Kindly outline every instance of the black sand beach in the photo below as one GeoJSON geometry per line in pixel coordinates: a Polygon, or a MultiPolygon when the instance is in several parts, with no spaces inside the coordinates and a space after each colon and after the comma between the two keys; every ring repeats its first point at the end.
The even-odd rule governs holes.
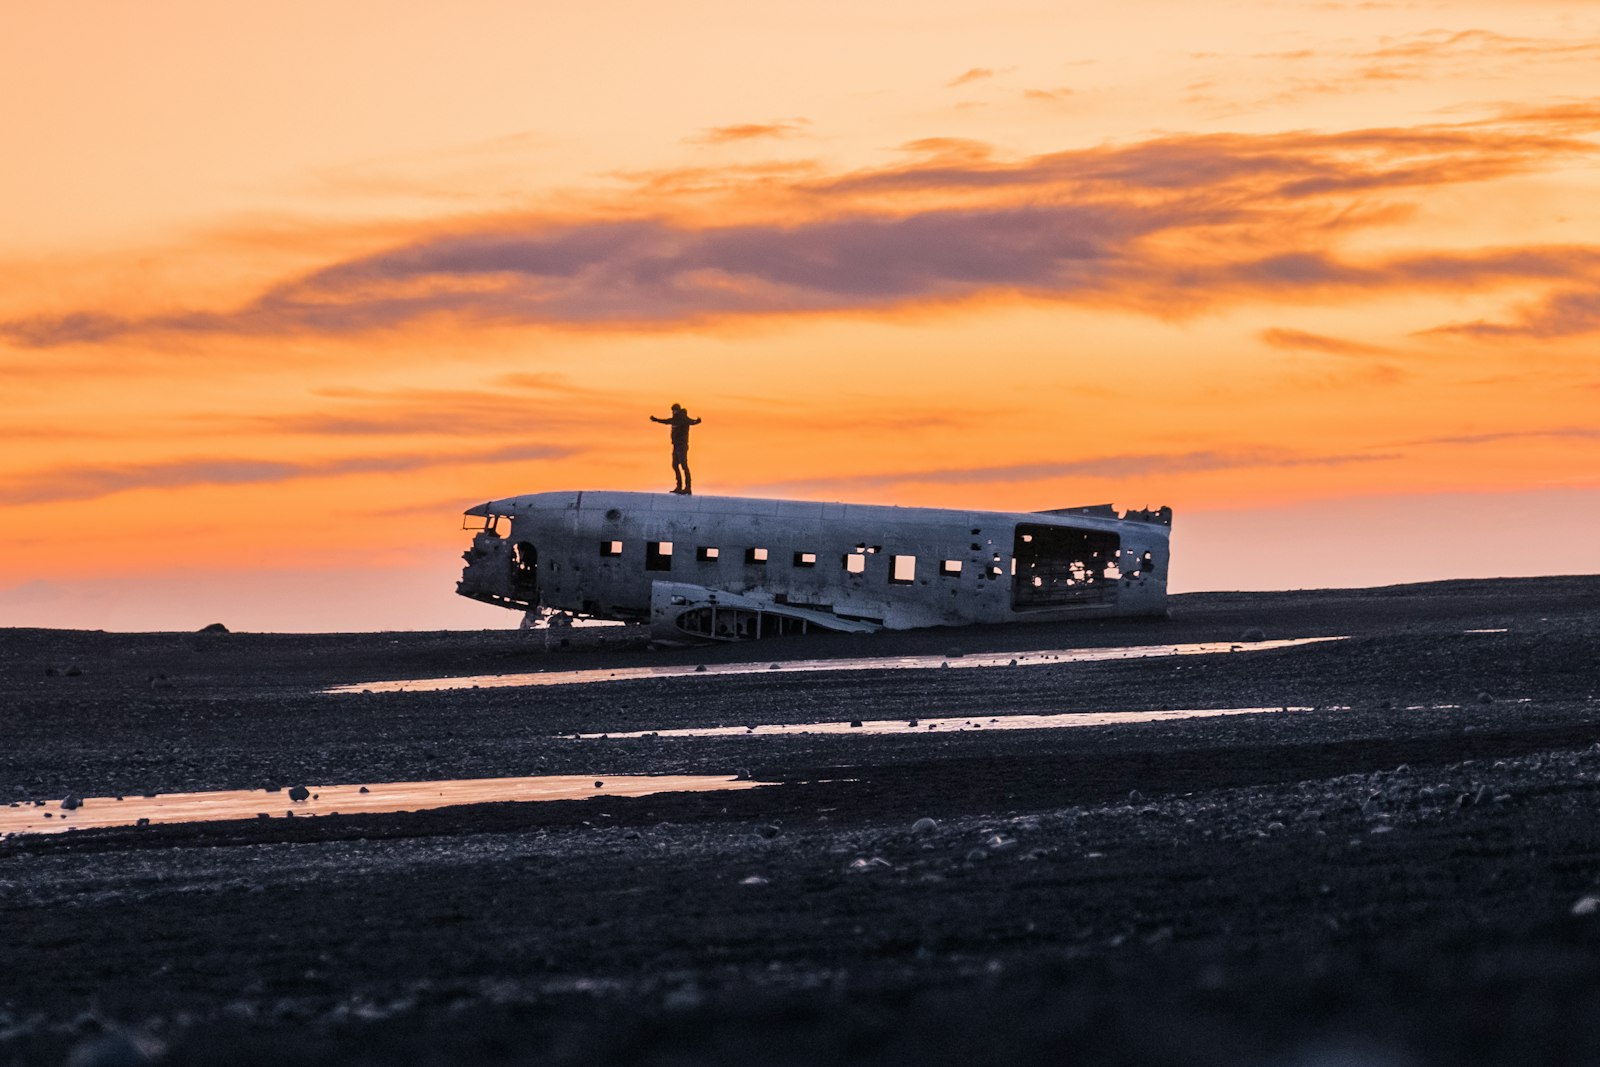
{"type": "Polygon", "coordinates": [[[0,840],[0,1063],[548,1063],[1087,1062],[1141,1064],[1539,1064],[1600,1061],[1600,576],[1445,583],[1369,590],[1175,596],[1171,619],[792,639],[737,647],[657,651],[580,630],[562,650],[527,632],[282,635],[0,631],[0,804],[46,804],[70,823],[106,800],[63,812],[61,798],[278,787],[270,818],[13,835],[0,840]],[[289,787],[510,776],[728,775],[777,784],[738,791],[462,806],[406,813],[290,817],[289,787]],[[954,662],[985,652],[1201,642],[1238,644],[1222,654],[1019,667],[785,673],[785,660],[929,654],[954,662]],[[390,679],[742,661],[780,665],[761,672],[547,687],[327,696],[324,687],[390,679]],[[986,731],[987,720],[1013,714],[1241,708],[1308,709],[1054,730],[986,731]],[[615,738],[612,732],[913,718],[906,732],[615,738]],[[1341,641],[1253,652],[1257,638],[1346,637],[1341,641]],[[973,723],[957,732],[920,729],[934,717],[973,723]]]}

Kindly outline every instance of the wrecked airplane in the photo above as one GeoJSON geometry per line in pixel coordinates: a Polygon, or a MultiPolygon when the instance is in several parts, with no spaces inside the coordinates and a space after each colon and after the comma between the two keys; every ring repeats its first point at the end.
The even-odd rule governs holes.
{"type": "Polygon", "coordinates": [[[463,596],[526,613],[557,612],[595,619],[650,623],[652,638],[669,643],[735,641],[815,631],[850,632],[1024,621],[1164,615],[1171,509],[1117,513],[1108,505],[1019,513],[609,491],[529,493],[468,508],[465,528],[476,530],[456,592],[463,596]]]}

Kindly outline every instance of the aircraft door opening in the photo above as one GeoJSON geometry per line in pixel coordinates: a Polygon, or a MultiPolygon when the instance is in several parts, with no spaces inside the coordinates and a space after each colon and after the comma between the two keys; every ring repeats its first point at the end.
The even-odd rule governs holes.
{"type": "Polygon", "coordinates": [[[1018,524],[1014,545],[1015,574],[1012,593],[1012,607],[1016,612],[1085,604],[1103,604],[1115,601],[1118,585],[1116,568],[1121,536],[1113,532],[1048,525],[1018,524]]]}

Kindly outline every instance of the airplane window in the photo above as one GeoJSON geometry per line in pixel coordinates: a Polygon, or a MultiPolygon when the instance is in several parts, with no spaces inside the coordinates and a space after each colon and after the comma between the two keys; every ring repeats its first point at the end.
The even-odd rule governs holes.
{"type": "Polygon", "coordinates": [[[672,561],[673,543],[668,541],[647,542],[645,566],[646,571],[670,571],[672,561]]]}
{"type": "Polygon", "coordinates": [[[843,561],[844,569],[850,574],[862,574],[865,570],[866,559],[864,554],[857,552],[845,554],[843,561]]]}
{"type": "Polygon", "coordinates": [[[768,549],[761,547],[751,547],[746,550],[745,557],[746,564],[763,565],[768,561],[768,549]]]}
{"type": "Polygon", "coordinates": [[[892,555],[889,580],[890,584],[913,584],[915,580],[916,559],[915,555],[892,555]]]}
{"type": "Polygon", "coordinates": [[[795,567],[800,567],[804,568],[815,567],[818,558],[814,552],[798,551],[794,553],[793,563],[795,567]]]}
{"type": "Polygon", "coordinates": [[[600,542],[600,555],[603,557],[616,557],[622,554],[623,543],[618,540],[604,540],[600,542]]]}
{"type": "Polygon", "coordinates": [[[710,562],[717,561],[720,557],[720,551],[718,547],[710,546],[702,546],[697,549],[696,557],[699,562],[710,562]]]}
{"type": "Polygon", "coordinates": [[[941,576],[954,577],[959,577],[962,572],[962,561],[958,559],[946,559],[941,562],[940,571],[941,576]]]}

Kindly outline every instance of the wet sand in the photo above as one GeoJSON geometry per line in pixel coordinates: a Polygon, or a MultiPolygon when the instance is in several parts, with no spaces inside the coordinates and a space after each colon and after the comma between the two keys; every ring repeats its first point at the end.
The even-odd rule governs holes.
{"type": "Polygon", "coordinates": [[[0,842],[0,1063],[55,1063],[119,1041],[125,1062],[595,1063],[1042,1062],[1285,1064],[1562,1063],[1600,1060],[1600,577],[1176,598],[1173,619],[793,640],[738,648],[653,652],[623,643],[549,651],[528,634],[152,635],[0,630],[0,804],[182,792],[543,776],[699,775],[778,783],[739,791],[573,799],[21,834],[0,842]],[[873,669],[630,679],[605,684],[326,695],[327,687],[390,680],[882,657],[969,660],[1002,652],[1237,642],[1257,628],[1269,639],[1347,636],[1341,641],[1232,654],[1068,662],[1023,670],[873,669]],[[987,729],[989,717],[1240,711],[1059,729],[987,729]],[[907,721],[984,723],[970,730],[806,730],[799,724],[907,721]],[[665,731],[722,729],[733,736],[669,736],[665,731]]]}

